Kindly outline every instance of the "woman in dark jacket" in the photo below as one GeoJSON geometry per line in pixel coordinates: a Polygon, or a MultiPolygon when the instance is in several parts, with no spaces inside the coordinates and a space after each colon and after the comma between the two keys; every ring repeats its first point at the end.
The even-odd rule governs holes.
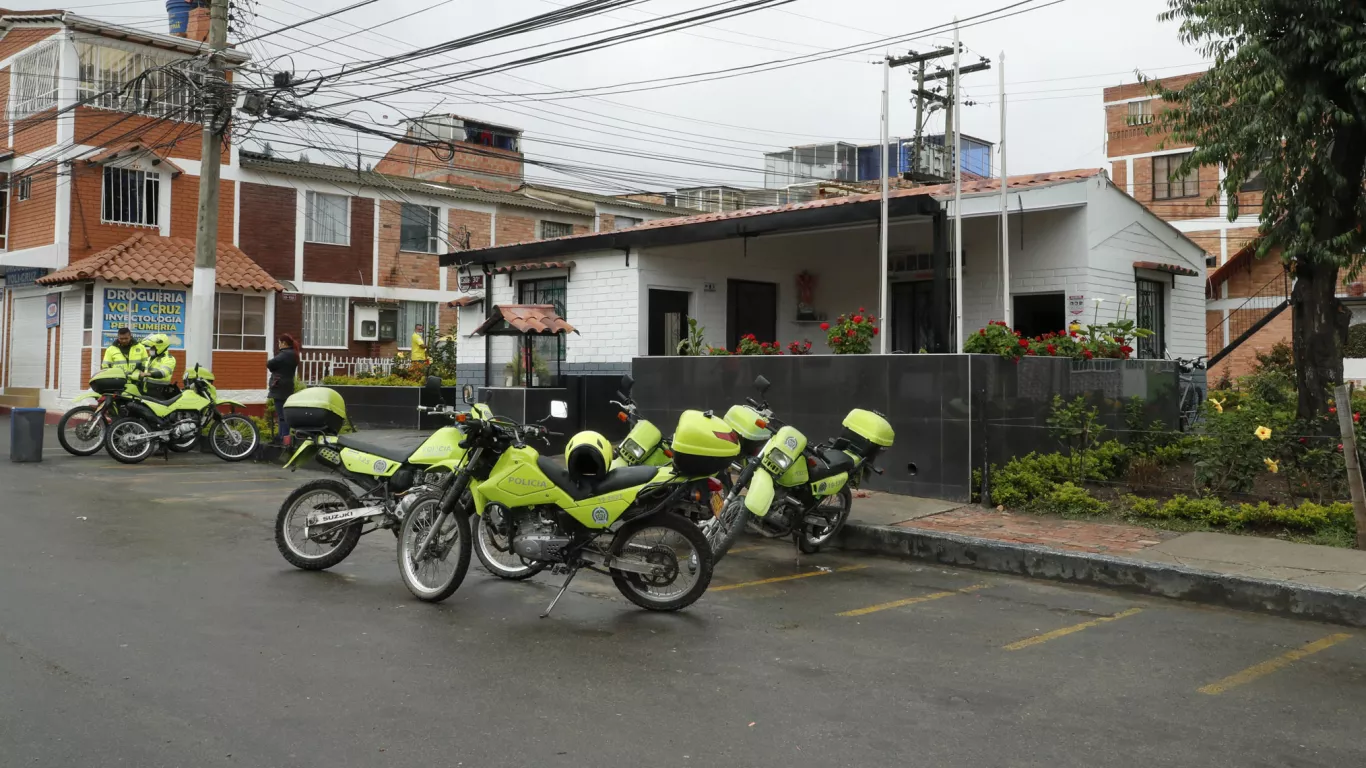
{"type": "Polygon", "coordinates": [[[268,361],[267,368],[270,373],[268,395],[274,402],[279,428],[279,433],[284,444],[289,445],[289,431],[284,412],[284,403],[294,392],[296,371],[298,366],[298,344],[292,335],[285,333],[278,336],[278,353],[268,361]]]}

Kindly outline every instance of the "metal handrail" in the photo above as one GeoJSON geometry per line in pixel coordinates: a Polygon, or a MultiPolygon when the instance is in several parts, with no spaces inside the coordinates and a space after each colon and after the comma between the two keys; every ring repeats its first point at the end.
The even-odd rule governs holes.
{"type": "Polygon", "coordinates": [[[1228,311],[1224,318],[1207,332],[1207,350],[1216,349],[1208,361],[1211,366],[1225,357],[1269,322],[1289,304],[1290,292],[1290,280],[1288,272],[1283,270],[1261,287],[1236,308],[1228,311]],[[1228,344],[1222,343],[1226,326],[1228,331],[1228,344]],[[1268,303],[1268,298],[1279,298],[1280,302],[1268,303]],[[1265,310],[1259,314],[1251,314],[1256,309],[1265,310]]]}

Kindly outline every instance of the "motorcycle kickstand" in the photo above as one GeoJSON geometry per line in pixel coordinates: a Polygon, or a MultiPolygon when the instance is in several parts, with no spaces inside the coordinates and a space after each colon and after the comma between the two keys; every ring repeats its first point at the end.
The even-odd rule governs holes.
{"type": "Polygon", "coordinates": [[[549,605],[544,613],[539,616],[543,619],[548,617],[551,612],[569,587],[571,582],[580,569],[576,567],[570,570],[561,588],[549,605]]]}

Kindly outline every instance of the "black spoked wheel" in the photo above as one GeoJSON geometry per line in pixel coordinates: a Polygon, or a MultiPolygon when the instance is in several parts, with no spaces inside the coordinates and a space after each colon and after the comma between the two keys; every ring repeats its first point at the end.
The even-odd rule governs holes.
{"type": "Polygon", "coordinates": [[[801,521],[793,534],[801,553],[813,554],[818,552],[837,535],[847,521],[852,504],[852,493],[847,484],[839,493],[823,499],[811,515],[828,519],[829,523],[812,523],[801,521]]]}
{"type": "Polygon", "coordinates": [[[106,429],[105,414],[100,408],[93,406],[78,406],[66,412],[58,423],[58,440],[63,449],[75,456],[89,456],[95,454],[103,447],[106,429]]]}
{"type": "Polygon", "coordinates": [[[719,562],[737,541],[741,533],[745,528],[749,513],[742,496],[738,496],[725,505],[707,527],[706,536],[713,552],[714,562],[719,562]]]}
{"type": "Polygon", "coordinates": [[[320,479],[311,481],[293,491],[283,503],[277,516],[275,537],[280,554],[291,564],[305,570],[323,570],[342,562],[355,548],[361,537],[362,520],[333,524],[310,525],[318,516],[360,506],[360,502],[348,486],[340,481],[332,479],[320,479]]]}
{"type": "Polygon", "coordinates": [[[213,452],[225,461],[235,462],[250,458],[260,444],[260,435],[254,423],[246,417],[240,414],[233,413],[222,416],[211,428],[208,437],[213,452]]]}
{"type": "Polygon", "coordinates": [[[142,462],[154,452],[157,441],[150,437],[150,429],[138,419],[131,417],[123,417],[112,422],[106,430],[105,447],[108,453],[119,462],[127,464],[136,464],[142,462]]]}
{"type": "Polygon", "coordinates": [[[656,514],[622,528],[612,542],[611,554],[632,570],[614,567],[611,571],[614,583],[623,596],[640,607],[656,611],[674,611],[687,607],[699,599],[709,586],[713,567],[712,553],[705,537],[698,527],[679,514],[656,514]]]}

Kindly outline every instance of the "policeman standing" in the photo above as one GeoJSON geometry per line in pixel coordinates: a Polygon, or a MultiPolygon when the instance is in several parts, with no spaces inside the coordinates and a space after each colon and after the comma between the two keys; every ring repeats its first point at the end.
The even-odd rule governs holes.
{"type": "Polygon", "coordinates": [[[169,352],[170,340],[165,334],[158,333],[148,337],[142,343],[147,349],[144,379],[154,383],[154,390],[159,390],[163,396],[170,396],[175,389],[174,380],[174,375],[177,363],[173,355],[169,352]]]}
{"type": "Polygon", "coordinates": [[[118,330],[114,344],[107,348],[103,356],[102,369],[116,368],[122,370],[126,374],[130,374],[134,371],[143,368],[148,357],[146,346],[135,341],[129,328],[123,327],[118,330]]]}

